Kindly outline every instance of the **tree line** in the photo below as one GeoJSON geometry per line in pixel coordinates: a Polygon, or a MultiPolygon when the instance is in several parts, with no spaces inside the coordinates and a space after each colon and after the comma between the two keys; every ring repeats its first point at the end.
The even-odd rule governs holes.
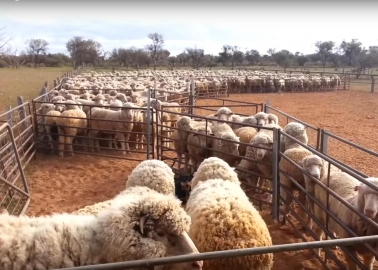
{"type": "Polygon", "coordinates": [[[285,69],[293,66],[303,68],[307,66],[315,66],[340,68],[344,69],[348,67],[358,74],[372,72],[374,68],[378,66],[378,46],[363,47],[362,43],[357,38],[350,41],[342,41],[339,45],[332,41],[316,41],[315,50],[312,54],[306,54],[284,50],[276,51],[275,47],[269,49],[264,54],[254,49],[248,49],[242,50],[239,46],[231,45],[223,45],[218,55],[206,54],[204,50],[196,47],[186,47],[181,54],[174,56],[164,47],[164,36],[159,33],[149,33],[148,38],[152,41],[142,48],[132,47],[126,48],[121,46],[110,51],[105,51],[101,43],[92,39],[87,39],[77,36],[67,41],[66,46],[68,54],[60,53],[49,53],[49,43],[43,39],[35,39],[27,40],[25,44],[25,50],[18,52],[10,46],[10,39],[6,39],[2,32],[4,27],[0,31],[0,67],[9,67],[17,68],[21,66],[36,67],[42,66],[55,67],[72,65],[76,69],[80,67],[92,66],[96,68],[103,67],[126,68],[148,68],[167,67],[171,69],[183,67],[202,68],[211,68],[219,66],[235,68],[237,66],[278,66],[285,69]]]}

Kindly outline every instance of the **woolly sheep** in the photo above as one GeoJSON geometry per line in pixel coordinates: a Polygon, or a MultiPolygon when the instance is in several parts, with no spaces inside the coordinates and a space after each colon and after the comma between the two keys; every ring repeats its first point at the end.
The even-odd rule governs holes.
{"type": "Polygon", "coordinates": [[[274,114],[269,113],[268,116],[268,124],[279,124],[279,122],[278,117],[274,114]]]}
{"type": "MultiPolygon", "coordinates": [[[[69,267],[91,265],[143,259],[148,259],[197,253],[199,252],[187,234],[190,227],[190,218],[181,207],[181,202],[172,195],[164,195],[151,190],[149,195],[134,196],[127,201],[119,200],[96,216],[88,215],[56,214],[50,216],[36,217],[21,216],[17,217],[5,214],[0,215],[0,267],[4,270],[29,269],[53,269],[69,267]]],[[[193,270],[202,269],[202,261],[174,265],[180,269],[193,270]]]]}
{"type": "Polygon", "coordinates": [[[134,168],[129,176],[126,185],[126,189],[134,186],[145,186],[158,192],[162,194],[175,194],[174,174],[172,170],[165,162],[158,160],[153,159],[144,161],[139,164],[134,168]]]}
{"type": "Polygon", "coordinates": [[[76,135],[81,135],[85,136],[87,132],[86,127],[87,129],[87,119],[86,115],[79,107],[78,103],[76,101],[68,100],[66,102],[66,110],[60,114],[60,117],[55,118],[55,122],[58,128],[59,138],[59,144],[58,146],[59,150],[59,154],[62,158],[64,155],[63,150],[64,152],[65,146],[68,150],[70,155],[72,156],[74,155],[73,151],[72,142],[76,135]]]}
{"type": "MultiPolygon", "coordinates": [[[[267,226],[257,210],[253,206],[249,199],[241,188],[239,183],[231,182],[224,178],[220,179],[210,179],[204,182],[200,182],[192,190],[185,209],[191,218],[191,224],[189,234],[191,238],[200,252],[208,252],[228,250],[240,248],[248,248],[272,246],[272,240],[267,226]]],[[[255,269],[268,270],[273,268],[273,255],[272,253],[250,256],[244,256],[237,258],[204,261],[204,269],[211,270],[217,270],[236,269],[240,270],[255,269]]]]}
{"type": "MultiPolygon", "coordinates": [[[[249,144],[254,135],[258,132],[257,131],[255,128],[251,127],[242,127],[235,130],[234,130],[236,137],[237,135],[240,139],[240,143],[241,142],[248,144],[249,144]]],[[[240,156],[245,156],[247,145],[240,144],[238,148],[240,156]]]]}
{"type": "Polygon", "coordinates": [[[115,111],[99,108],[91,108],[91,118],[88,122],[88,125],[91,129],[88,135],[91,141],[91,145],[94,146],[94,139],[96,144],[97,150],[99,150],[99,144],[97,139],[95,139],[100,133],[109,134],[115,134],[120,141],[122,152],[123,155],[130,151],[129,145],[129,141],[130,133],[133,128],[133,108],[132,104],[125,103],[120,111],[115,111]],[[109,131],[102,131],[107,130],[109,131]]]}
{"type": "MultiPolygon", "coordinates": [[[[349,203],[354,208],[375,222],[378,222],[378,192],[369,187],[365,184],[358,181],[358,180],[343,172],[334,172],[329,177],[329,188],[349,203]]],[[[329,199],[329,210],[340,219],[343,223],[354,231],[357,236],[361,236],[378,235],[378,230],[374,227],[364,221],[357,215],[344,205],[341,201],[340,201],[330,194],[329,199]]],[[[357,257],[357,253],[361,255],[364,259],[363,263],[367,269],[373,269],[374,255],[363,245],[355,245],[348,248],[349,252],[357,257]]],[[[338,224],[333,218],[328,219],[328,228],[331,232],[335,232],[340,238],[346,238],[353,237],[338,224]]],[[[323,205],[327,205],[327,192],[320,185],[316,185],[314,191],[315,198],[320,201],[323,205]]],[[[325,211],[316,204],[314,206],[314,214],[319,220],[323,226],[326,226],[327,219],[325,211]]],[[[354,262],[348,255],[344,253],[345,258],[347,263],[348,269],[359,269],[354,262]]],[[[318,226],[314,226],[314,231],[317,237],[321,240],[324,233],[322,229],[318,226]]],[[[365,178],[365,180],[378,187],[378,178],[365,178]]],[[[321,178],[322,183],[327,186],[328,177],[321,178]]],[[[320,255],[320,248],[315,251],[320,255]]]]}
{"type": "Polygon", "coordinates": [[[192,124],[194,127],[190,130],[195,133],[190,133],[187,138],[187,148],[190,159],[193,166],[193,173],[197,169],[199,164],[208,156],[211,149],[212,138],[205,135],[212,135],[211,127],[209,126],[206,127],[206,124],[200,125],[196,124],[192,124]],[[197,135],[196,133],[201,133],[197,135]]]}
{"type": "Polygon", "coordinates": [[[214,131],[214,136],[212,139],[211,145],[213,150],[212,153],[213,157],[217,157],[222,159],[232,166],[236,166],[237,160],[238,162],[238,157],[234,156],[239,156],[239,152],[238,150],[240,139],[238,136],[237,137],[233,131],[231,132],[227,132],[215,133],[214,131]]]}
{"type": "MultiPolygon", "coordinates": [[[[95,108],[94,105],[102,106],[104,105],[105,97],[101,94],[97,94],[99,95],[96,95],[93,101],[90,101],[82,99],[75,100],[83,104],[83,111],[88,115],[91,111],[91,109],[95,108]],[[85,106],[86,105],[88,106],[85,106]]],[[[90,115],[90,118],[92,118],[92,115],[90,115]]]]}
{"type": "Polygon", "coordinates": [[[228,181],[231,181],[240,185],[240,182],[234,168],[230,167],[225,161],[219,158],[215,157],[210,157],[201,162],[197,170],[194,174],[191,183],[192,190],[198,183],[211,179],[219,178],[224,179],[228,181]]]}
{"type": "Polygon", "coordinates": [[[233,113],[230,108],[224,107],[219,108],[215,115],[213,116],[217,117],[218,120],[226,121],[230,121],[230,118],[233,113]]]}
{"type": "Polygon", "coordinates": [[[257,125],[260,126],[266,126],[264,125],[268,124],[268,114],[267,114],[264,112],[259,112],[254,115],[256,116],[254,116],[257,121],[257,125]]]}
{"type": "Polygon", "coordinates": [[[55,126],[56,128],[56,122],[57,118],[61,115],[61,112],[55,110],[56,106],[54,104],[44,103],[41,106],[41,114],[44,115],[44,125],[49,142],[49,148],[53,148],[53,144],[52,132],[54,128],[55,126]]]}
{"type": "MultiPolygon", "coordinates": [[[[304,144],[308,144],[308,137],[306,129],[308,128],[303,125],[303,124],[296,122],[290,122],[284,127],[283,132],[293,137],[298,140],[304,144]]],[[[281,144],[280,149],[281,147],[281,152],[284,152],[289,149],[299,146],[299,144],[298,144],[284,135],[281,135],[280,142],[281,144]]]]}

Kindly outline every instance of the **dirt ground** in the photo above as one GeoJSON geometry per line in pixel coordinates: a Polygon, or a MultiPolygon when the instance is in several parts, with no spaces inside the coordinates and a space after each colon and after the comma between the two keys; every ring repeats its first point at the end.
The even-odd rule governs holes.
{"type": "MultiPolygon", "coordinates": [[[[139,162],[114,159],[109,159],[87,156],[81,156],[69,157],[61,159],[55,156],[39,154],[36,160],[32,161],[26,172],[30,187],[32,198],[27,215],[39,215],[50,214],[54,212],[70,212],[91,204],[112,198],[123,189],[128,174],[139,162]]],[[[341,92],[317,93],[231,95],[230,99],[235,100],[265,103],[268,98],[272,106],[315,126],[324,128],[335,134],[375,151],[378,151],[378,142],[375,138],[375,132],[378,125],[378,94],[351,91],[341,92]]],[[[344,145],[330,139],[329,151],[333,156],[342,161],[369,175],[378,175],[378,168],[374,166],[375,158],[355,151],[344,145]]],[[[307,251],[287,252],[275,254],[275,264],[273,269],[278,270],[322,269],[321,265],[313,256],[311,252],[307,251]]],[[[292,243],[301,241],[289,226],[281,226],[272,221],[268,211],[262,211],[262,215],[268,224],[274,244],[292,243]]],[[[198,105],[220,105],[219,101],[199,100],[198,105]]],[[[239,113],[254,114],[253,109],[246,107],[233,110],[239,113]]],[[[286,120],[282,115],[277,114],[280,118],[280,124],[285,126],[286,120]]],[[[315,137],[311,135],[310,139],[313,144],[315,137]]],[[[143,160],[144,156],[139,154],[139,158],[143,160]]],[[[334,269],[338,269],[335,265],[334,269]]]]}

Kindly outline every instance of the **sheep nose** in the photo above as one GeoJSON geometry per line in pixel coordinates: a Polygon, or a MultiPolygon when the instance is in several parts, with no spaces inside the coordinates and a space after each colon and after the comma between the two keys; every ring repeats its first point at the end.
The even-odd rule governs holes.
{"type": "Polygon", "coordinates": [[[319,179],[320,175],[318,174],[313,174],[313,177],[317,179],[319,179]]]}
{"type": "Polygon", "coordinates": [[[364,211],[366,216],[370,218],[374,218],[375,216],[375,211],[370,209],[365,209],[365,211],[364,211]]]}
{"type": "Polygon", "coordinates": [[[202,270],[203,265],[203,261],[195,261],[191,263],[192,270],[202,270]]]}

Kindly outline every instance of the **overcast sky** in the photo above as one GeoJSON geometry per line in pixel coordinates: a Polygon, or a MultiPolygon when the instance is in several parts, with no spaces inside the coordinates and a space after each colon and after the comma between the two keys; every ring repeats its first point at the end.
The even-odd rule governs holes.
{"type": "Polygon", "coordinates": [[[12,38],[11,45],[21,50],[25,48],[25,40],[35,38],[41,38],[49,41],[51,53],[62,52],[67,53],[65,43],[75,35],[100,41],[107,52],[117,47],[143,47],[150,42],[146,34],[153,32],[162,33],[165,39],[165,47],[174,55],[180,53],[187,47],[196,47],[204,49],[206,53],[218,54],[223,44],[236,45],[243,49],[255,49],[264,55],[269,48],[286,49],[294,52],[311,53],[315,51],[314,43],[318,40],[324,41],[331,40],[338,44],[343,40],[359,39],[365,46],[378,45],[378,5],[371,1],[354,1],[350,3],[346,1],[283,1],[279,2],[265,0],[264,2],[235,0],[227,2],[219,1],[150,1],[116,1],[112,0],[94,1],[65,1],[1,0],[0,7],[0,27],[6,27],[5,35],[12,38]]]}

